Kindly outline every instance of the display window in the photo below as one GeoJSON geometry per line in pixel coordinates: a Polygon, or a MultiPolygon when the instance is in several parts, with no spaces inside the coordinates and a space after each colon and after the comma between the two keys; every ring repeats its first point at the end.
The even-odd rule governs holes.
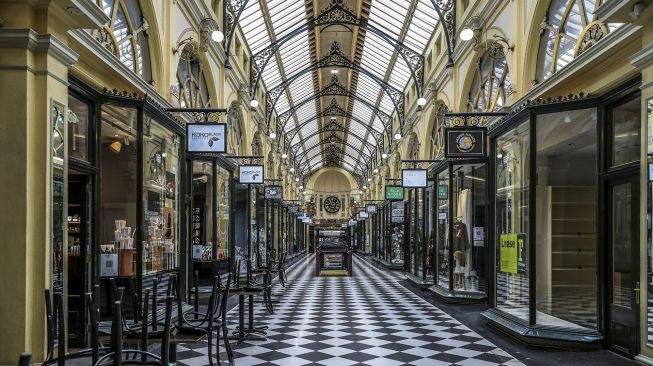
{"type": "Polygon", "coordinates": [[[539,102],[525,107],[502,124],[496,124],[489,134],[493,141],[493,189],[489,192],[493,198],[494,278],[495,308],[484,313],[484,317],[499,326],[521,334],[529,342],[539,344],[555,337],[558,343],[588,343],[605,341],[610,348],[629,354],[637,352],[638,317],[641,286],[635,273],[639,273],[639,193],[638,178],[641,167],[637,158],[640,153],[640,100],[637,81],[632,81],[609,96],[558,103],[539,102]]]}
{"type": "Polygon", "coordinates": [[[487,207],[487,165],[484,159],[477,160],[453,160],[442,163],[439,168],[443,169],[435,175],[433,204],[434,206],[433,221],[435,244],[436,267],[434,292],[448,301],[477,301],[487,297],[487,207]]]}
{"type": "Polygon", "coordinates": [[[216,163],[216,199],[217,203],[215,215],[217,219],[216,226],[217,230],[216,243],[216,253],[215,257],[217,260],[230,258],[229,248],[231,224],[230,226],[231,196],[233,175],[232,171],[216,163]]]}
{"type": "MultiPolygon", "coordinates": [[[[145,227],[143,234],[143,270],[144,274],[176,269],[179,265],[179,246],[180,242],[179,229],[179,160],[179,139],[176,134],[166,129],[158,122],[146,115],[144,121],[143,146],[143,216],[145,227]]],[[[133,239],[120,236],[120,248],[133,250],[133,239]]]]}
{"type": "Polygon", "coordinates": [[[495,180],[495,225],[496,261],[495,265],[496,281],[496,307],[501,310],[515,317],[528,321],[529,317],[529,266],[528,262],[530,205],[530,120],[521,124],[511,131],[501,136],[496,139],[495,180]]]}

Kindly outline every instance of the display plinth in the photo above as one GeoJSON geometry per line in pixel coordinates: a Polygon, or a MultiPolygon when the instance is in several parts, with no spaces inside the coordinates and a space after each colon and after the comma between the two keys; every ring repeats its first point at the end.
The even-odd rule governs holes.
{"type": "Polygon", "coordinates": [[[510,336],[527,345],[533,346],[570,349],[587,350],[594,350],[602,348],[603,340],[603,336],[596,330],[578,328],[579,329],[558,328],[536,325],[530,326],[496,309],[490,309],[480,314],[489,325],[503,333],[510,336]]]}

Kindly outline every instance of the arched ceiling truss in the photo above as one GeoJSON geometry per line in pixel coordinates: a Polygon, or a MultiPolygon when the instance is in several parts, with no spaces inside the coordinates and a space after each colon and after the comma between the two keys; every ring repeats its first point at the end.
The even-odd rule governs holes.
{"type": "Polygon", "coordinates": [[[250,68],[250,93],[254,98],[259,84],[266,86],[265,121],[269,130],[277,132],[285,151],[293,155],[293,162],[302,174],[309,174],[325,166],[341,166],[351,172],[359,183],[367,181],[381,152],[386,152],[385,140],[391,141],[393,115],[403,126],[404,118],[404,93],[409,81],[413,80],[417,96],[424,95],[424,51],[436,27],[442,24],[451,65],[454,45],[455,0],[316,0],[224,0],[225,49],[229,49],[235,28],[240,26],[253,58],[244,61],[250,68]],[[338,124],[333,117],[343,118],[338,124]]]}

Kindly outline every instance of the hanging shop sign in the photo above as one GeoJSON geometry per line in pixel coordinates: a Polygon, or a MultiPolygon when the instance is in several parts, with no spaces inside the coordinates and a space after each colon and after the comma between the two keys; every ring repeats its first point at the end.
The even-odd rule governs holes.
{"type": "Polygon", "coordinates": [[[288,212],[291,213],[297,213],[298,211],[298,206],[296,205],[290,205],[288,208],[288,212]]]}
{"type": "Polygon", "coordinates": [[[486,157],[486,148],[485,144],[486,138],[486,129],[482,127],[451,127],[445,129],[446,143],[445,158],[463,158],[486,157]]]}
{"type": "Polygon", "coordinates": [[[402,186],[405,188],[427,188],[427,169],[402,169],[402,186]]]}
{"type": "Polygon", "coordinates": [[[390,200],[404,200],[404,188],[401,186],[386,186],[385,189],[385,199],[390,200]]]}
{"type": "Polygon", "coordinates": [[[366,209],[367,213],[377,213],[377,205],[375,204],[368,204],[367,206],[366,204],[366,209]]]}
{"type": "Polygon", "coordinates": [[[438,199],[440,200],[444,200],[448,199],[448,186],[444,185],[440,185],[438,188],[438,199]]]}
{"type": "Polygon", "coordinates": [[[398,202],[394,202],[392,203],[391,216],[391,222],[394,223],[402,223],[404,220],[404,203],[400,201],[398,202]]]}
{"type": "Polygon", "coordinates": [[[262,184],[264,181],[264,169],[263,165],[239,165],[239,183],[244,184],[262,184]]]}
{"type": "Polygon", "coordinates": [[[191,123],[186,125],[187,141],[187,149],[188,153],[226,153],[227,129],[226,124],[222,123],[213,123],[209,124],[205,123],[200,124],[196,123],[191,123]]]}
{"type": "Polygon", "coordinates": [[[271,185],[269,186],[265,186],[265,199],[281,200],[283,197],[283,187],[278,185],[271,185]]]}
{"type": "Polygon", "coordinates": [[[500,271],[505,273],[522,274],[526,274],[526,253],[525,240],[526,236],[523,234],[509,234],[500,234],[500,271]]]}
{"type": "Polygon", "coordinates": [[[369,215],[367,211],[360,211],[359,214],[360,218],[365,219],[369,217],[369,215]]]}
{"type": "Polygon", "coordinates": [[[349,222],[349,226],[355,226],[357,222],[356,220],[350,219],[349,222]]]}

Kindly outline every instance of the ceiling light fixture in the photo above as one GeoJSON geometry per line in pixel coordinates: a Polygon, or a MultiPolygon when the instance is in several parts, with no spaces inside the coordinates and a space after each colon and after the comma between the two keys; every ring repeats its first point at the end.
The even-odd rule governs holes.
{"type": "Polygon", "coordinates": [[[368,182],[372,182],[372,178],[368,178],[367,180],[368,182]]]}
{"type": "Polygon", "coordinates": [[[275,139],[276,138],[276,134],[275,132],[271,132],[269,136],[271,139],[275,139]]]}
{"type": "Polygon", "coordinates": [[[335,68],[334,67],[331,71],[332,74],[338,74],[339,70],[335,68]]]}
{"type": "Polygon", "coordinates": [[[223,32],[218,29],[216,29],[211,33],[211,37],[214,42],[219,43],[223,42],[224,38],[224,36],[223,32]]]}
{"type": "Polygon", "coordinates": [[[378,173],[379,171],[376,167],[374,170],[374,173],[378,173]]]}
{"type": "Polygon", "coordinates": [[[295,169],[294,168],[290,168],[290,172],[294,172],[295,169]]]}
{"type": "Polygon", "coordinates": [[[401,133],[396,133],[394,136],[395,140],[401,140],[402,136],[401,133]]]}
{"type": "Polygon", "coordinates": [[[479,38],[481,35],[481,30],[483,29],[485,22],[480,16],[471,16],[462,30],[459,35],[462,41],[469,41],[474,39],[478,42],[479,38]]]}
{"type": "Polygon", "coordinates": [[[120,153],[122,147],[122,143],[119,141],[117,140],[115,141],[109,145],[109,149],[116,154],[120,153]]]}
{"type": "Polygon", "coordinates": [[[298,182],[299,182],[300,179],[299,178],[295,178],[295,181],[298,182]]]}
{"type": "Polygon", "coordinates": [[[282,159],[285,159],[289,156],[285,153],[284,153],[281,155],[282,159]]]}
{"type": "Polygon", "coordinates": [[[422,97],[420,97],[417,101],[417,105],[420,107],[425,106],[427,102],[426,98],[422,97]]]}
{"type": "Polygon", "coordinates": [[[388,156],[388,154],[386,153],[382,153],[381,155],[382,159],[386,159],[388,156]]]}
{"type": "Polygon", "coordinates": [[[250,102],[251,109],[252,108],[257,108],[259,106],[259,102],[255,99],[252,99],[250,102]]]}

